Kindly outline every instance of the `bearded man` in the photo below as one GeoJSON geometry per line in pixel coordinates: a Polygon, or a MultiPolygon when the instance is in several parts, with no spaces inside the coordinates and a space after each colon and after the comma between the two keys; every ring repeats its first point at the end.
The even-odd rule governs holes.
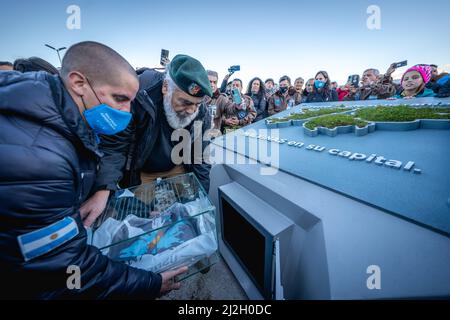
{"type": "Polygon", "coordinates": [[[211,117],[205,102],[208,96],[212,97],[212,91],[206,70],[198,60],[186,55],[176,55],[167,67],[165,74],[151,69],[142,69],[138,71],[140,89],[131,107],[133,116],[131,123],[123,133],[114,136],[102,137],[102,150],[107,154],[105,162],[111,175],[115,173],[117,181],[121,180],[120,187],[128,187],[150,182],[159,177],[166,178],[188,172],[193,172],[208,193],[209,187],[209,174],[211,166],[203,158],[203,152],[210,142],[202,138],[211,127],[211,117]]]}

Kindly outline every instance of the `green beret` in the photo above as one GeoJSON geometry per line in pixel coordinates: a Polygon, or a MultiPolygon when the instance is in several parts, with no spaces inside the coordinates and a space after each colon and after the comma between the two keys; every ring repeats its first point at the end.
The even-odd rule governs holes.
{"type": "Polygon", "coordinates": [[[205,69],[199,61],[187,55],[176,55],[171,62],[169,66],[169,74],[173,80],[181,90],[194,97],[202,97],[206,95],[212,97],[212,89],[205,69]]]}

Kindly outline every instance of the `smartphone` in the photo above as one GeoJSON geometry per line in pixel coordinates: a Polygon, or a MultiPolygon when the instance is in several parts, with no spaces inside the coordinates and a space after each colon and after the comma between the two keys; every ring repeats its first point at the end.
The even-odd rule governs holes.
{"type": "Polygon", "coordinates": [[[407,65],[407,60],[402,61],[397,63],[395,63],[395,68],[397,68],[402,67],[407,65]]]}
{"type": "Polygon", "coordinates": [[[349,76],[350,81],[349,81],[351,85],[357,88],[358,87],[359,87],[360,78],[359,75],[356,74],[354,75],[349,76]]]}
{"type": "Polygon", "coordinates": [[[169,55],[169,50],[163,49],[161,49],[161,53],[160,64],[164,66],[165,65],[165,61],[164,63],[163,59],[168,59],[169,55]]]}
{"type": "Polygon", "coordinates": [[[233,102],[237,104],[241,104],[242,102],[241,96],[239,90],[237,88],[233,88],[232,90],[232,94],[233,102]]]}
{"type": "Polygon", "coordinates": [[[240,71],[240,66],[238,65],[234,65],[232,66],[228,69],[229,74],[230,73],[233,73],[237,71],[240,71]]]}

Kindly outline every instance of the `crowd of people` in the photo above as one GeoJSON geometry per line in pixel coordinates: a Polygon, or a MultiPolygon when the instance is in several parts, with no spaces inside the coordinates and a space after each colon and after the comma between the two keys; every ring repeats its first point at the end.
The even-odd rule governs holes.
{"type": "Polygon", "coordinates": [[[450,95],[448,74],[438,74],[436,65],[415,65],[404,73],[399,86],[392,80],[393,64],[383,76],[376,68],[364,71],[360,85],[350,82],[342,86],[330,81],[327,71],[320,71],[311,79],[296,78],[293,85],[289,76],[282,76],[277,83],[272,79],[253,78],[245,88],[240,78],[229,81],[232,74],[227,74],[220,87],[218,73],[204,68],[198,60],[186,55],[176,55],[162,73],[148,68],[134,69],[128,61],[111,48],[96,42],[88,41],[75,44],[67,50],[59,70],[40,58],[19,59],[13,63],[0,62],[0,206],[0,296],[10,298],[107,298],[111,297],[134,298],[154,298],[180,286],[173,279],[188,269],[182,268],[158,274],[132,268],[120,262],[110,260],[97,249],[87,244],[87,229],[101,215],[109,198],[116,190],[192,171],[207,192],[210,184],[209,175],[211,165],[202,156],[209,143],[197,130],[204,133],[213,127],[223,132],[249,124],[302,103],[432,96],[444,97],[450,95]],[[73,264],[81,269],[81,287],[74,290],[67,286],[67,268],[73,264]],[[195,151],[200,145],[200,159],[195,151]],[[175,160],[174,155],[181,156],[182,161],[175,160]]]}
{"type": "MultiPolygon", "coordinates": [[[[442,97],[450,96],[450,75],[445,72],[439,73],[437,64],[422,64],[413,66],[406,71],[399,82],[393,81],[392,74],[396,70],[394,62],[383,75],[378,69],[372,68],[363,71],[360,83],[352,83],[350,76],[346,84],[339,86],[336,81],[331,81],[327,71],[318,71],[314,78],[309,79],[305,82],[303,78],[298,76],[292,84],[291,78],[286,75],[281,77],[277,84],[271,77],[264,81],[258,77],[254,77],[247,85],[245,90],[241,79],[236,78],[229,82],[233,72],[226,74],[219,88],[219,73],[211,70],[207,71],[213,95],[207,102],[213,115],[212,126],[223,133],[239,128],[290,108],[301,103],[314,103],[340,101],[383,99],[396,99],[433,96],[442,97]]],[[[35,71],[45,71],[51,74],[58,74],[58,70],[48,62],[38,57],[32,57],[28,59],[18,59],[14,63],[0,62],[0,70],[35,71]]],[[[171,62],[167,58],[167,63],[171,62]]]]}
{"type": "Polygon", "coordinates": [[[304,84],[304,79],[300,77],[296,78],[293,85],[289,76],[281,76],[277,85],[271,77],[263,82],[260,78],[256,77],[249,81],[245,94],[242,90],[243,86],[241,80],[236,78],[228,83],[231,74],[226,75],[220,88],[217,88],[218,77],[216,72],[210,71],[208,75],[216,99],[210,102],[215,112],[215,118],[214,122],[215,128],[224,132],[235,129],[285,110],[301,103],[314,103],[340,101],[367,100],[376,99],[408,99],[418,97],[445,97],[450,96],[450,77],[448,73],[438,73],[437,65],[416,65],[406,70],[399,83],[393,82],[392,73],[396,70],[393,63],[384,74],[373,68],[365,70],[362,75],[360,83],[352,83],[350,76],[346,84],[339,86],[336,81],[331,81],[327,71],[318,71],[314,78],[310,78],[304,84]]]}

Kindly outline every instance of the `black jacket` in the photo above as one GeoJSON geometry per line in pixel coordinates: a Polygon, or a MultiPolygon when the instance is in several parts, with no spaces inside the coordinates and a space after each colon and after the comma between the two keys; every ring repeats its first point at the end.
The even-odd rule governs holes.
{"type": "Polygon", "coordinates": [[[317,103],[324,102],[338,101],[338,97],[337,93],[334,89],[330,89],[326,87],[322,89],[321,88],[320,93],[315,87],[313,92],[309,93],[306,99],[307,100],[303,102],[309,103],[313,102],[317,103]]]}
{"type": "Polygon", "coordinates": [[[129,267],[122,263],[112,261],[103,255],[97,248],[87,245],[87,236],[79,214],[80,205],[87,197],[92,189],[99,159],[101,155],[92,132],[85,124],[75,103],[58,77],[42,72],[34,73],[0,72],[0,298],[109,298],[114,297],[153,298],[159,295],[162,276],[129,267]],[[79,231],[73,238],[42,255],[25,262],[17,237],[49,226],[67,217],[74,218],[79,231]],[[81,289],[72,290],[67,289],[68,269],[72,265],[79,266],[81,273],[81,289]]]}
{"type": "MultiPolygon", "coordinates": [[[[103,149],[107,156],[113,158],[116,165],[116,171],[124,171],[124,177],[121,183],[121,187],[127,187],[141,184],[140,175],[141,171],[153,172],[168,171],[175,166],[170,157],[173,148],[179,141],[170,142],[170,136],[174,130],[169,127],[164,113],[162,89],[164,74],[147,68],[139,75],[140,89],[132,105],[133,120],[124,132],[114,136],[103,139],[103,149]]],[[[194,162],[194,141],[200,137],[194,137],[194,122],[201,126],[202,136],[211,126],[211,116],[205,103],[199,107],[199,113],[192,123],[185,128],[190,134],[192,143],[191,148],[191,164],[183,164],[186,170],[194,173],[208,193],[209,187],[209,174],[211,166],[203,161],[194,162]]],[[[209,141],[201,141],[202,153],[209,144],[209,141]]]]}
{"type": "Polygon", "coordinates": [[[267,105],[267,101],[265,96],[263,93],[260,98],[256,95],[251,94],[247,94],[252,98],[254,105],[255,108],[257,112],[257,115],[253,122],[256,122],[267,117],[268,116],[267,105]]]}

